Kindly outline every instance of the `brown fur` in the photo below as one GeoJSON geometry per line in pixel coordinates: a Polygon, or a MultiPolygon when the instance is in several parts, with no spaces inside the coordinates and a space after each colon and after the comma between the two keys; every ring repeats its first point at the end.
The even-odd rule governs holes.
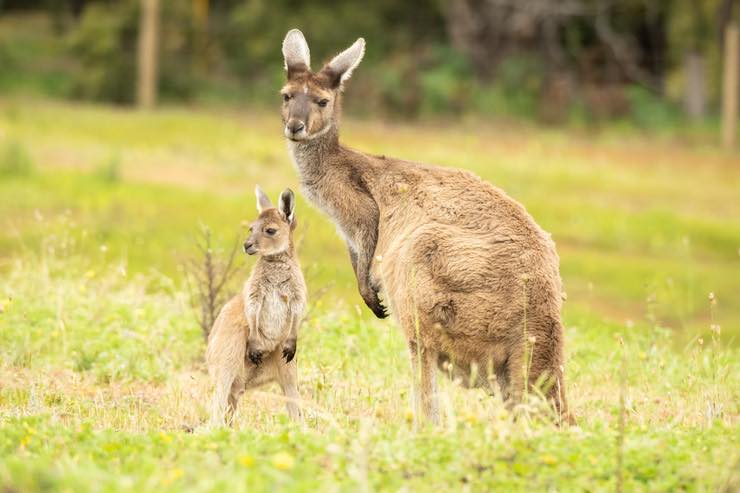
{"type": "MultiPolygon", "coordinates": [[[[539,383],[558,411],[567,416],[563,379],[563,329],[561,321],[562,291],[558,259],[552,239],[534,221],[521,204],[469,172],[360,153],[339,144],[338,119],[342,84],[334,61],[356,47],[361,40],[314,75],[308,68],[292,73],[282,93],[292,95],[284,103],[282,112],[291,153],[305,194],[332,218],[347,241],[361,296],[377,316],[386,315],[377,295],[381,286],[409,344],[418,397],[425,412],[434,422],[439,420],[435,376],[437,364],[453,365],[455,374],[479,372],[471,383],[491,390],[495,376],[506,398],[516,404],[527,387],[539,383]],[[300,118],[307,130],[296,134],[287,127],[300,118]],[[329,92],[330,103],[324,108],[317,107],[316,98],[326,98],[329,92]]],[[[291,44],[301,43],[302,37],[290,32],[284,44],[284,53],[291,53],[291,44]]],[[[296,61],[285,55],[288,68],[296,61]]],[[[351,71],[360,60],[350,60],[351,71]]]]}
{"type": "Polygon", "coordinates": [[[260,255],[242,292],[230,300],[222,309],[209,335],[206,360],[214,385],[211,415],[211,425],[231,424],[238,401],[244,391],[273,381],[278,381],[287,399],[286,408],[292,419],[299,418],[296,362],[294,357],[297,345],[297,333],[306,304],[306,288],[292,240],[292,233],[296,224],[292,209],[294,202],[292,193],[288,190],[281,195],[280,209],[274,208],[258,188],[259,217],[252,225],[244,248],[247,253],[260,255]]]}

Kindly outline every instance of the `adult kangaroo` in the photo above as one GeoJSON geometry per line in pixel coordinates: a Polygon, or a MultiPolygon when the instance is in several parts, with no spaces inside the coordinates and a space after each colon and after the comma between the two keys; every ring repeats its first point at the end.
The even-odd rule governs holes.
{"type": "Polygon", "coordinates": [[[411,355],[416,403],[433,422],[440,422],[435,376],[438,365],[453,376],[464,376],[463,383],[493,391],[495,380],[500,386],[505,400],[515,405],[529,387],[538,384],[561,416],[567,416],[563,377],[563,329],[561,321],[562,291],[558,258],[551,236],[539,227],[521,204],[469,172],[362,153],[340,145],[338,135],[341,94],[344,84],[364,56],[365,42],[362,38],[328,62],[319,72],[311,72],[309,48],[300,30],[289,30],[282,46],[288,83],[281,89],[284,132],[305,195],[332,219],[345,239],[362,298],[375,315],[383,319],[387,313],[378,296],[380,289],[403,329],[411,355]]]}

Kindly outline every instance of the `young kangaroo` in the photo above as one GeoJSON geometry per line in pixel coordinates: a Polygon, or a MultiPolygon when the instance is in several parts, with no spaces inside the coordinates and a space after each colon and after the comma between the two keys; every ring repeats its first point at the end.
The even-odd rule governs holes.
{"type": "Polygon", "coordinates": [[[436,366],[444,366],[451,375],[467,374],[469,383],[492,391],[496,379],[509,403],[518,403],[528,386],[539,383],[558,412],[567,417],[563,378],[563,330],[561,320],[562,291],[558,257],[549,234],[539,227],[521,204],[471,173],[363,153],[342,146],[339,141],[340,98],[344,83],[363,58],[365,43],[361,38],[315,73],[310,68],[310,50],[300,30],[289,31],[282,45],[288,82],[282,89],[284,134],[306,196],[331,217],[346,240],[362,299],[379,318],[387,316],[378,294],[381,289],[407,337],[415,378],[415,397],[431,421],[440,421],[436,392],[436,366]]]}
{"type": "Polygon", "coordinates": [[[295,251],[292,237],[296,224],[294,208],[295,200],[293,192],[288,188],[280,195],[278,208],[274,206],[258,186],[256,192],[259,217],[250,225],[250,234],[244,245],[245,253],[259,257],[241,293],[232,298],[222,309],[209,335],[206,359],[210,375],[215,385],[212,402],[211,421],[212,425],[231,424],[238,400],[244,391],[276,380],[287,398],[286,407],[291,419],[299,418],[296,363],[297,333],[305,309],[307,296],[305,283],[295,251]]]}

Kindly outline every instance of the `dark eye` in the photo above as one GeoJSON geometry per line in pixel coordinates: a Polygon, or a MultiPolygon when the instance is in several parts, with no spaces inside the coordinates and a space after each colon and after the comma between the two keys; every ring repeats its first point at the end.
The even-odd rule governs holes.
{"type": "Polygon", "coordinates": [[[266,234],[270,235],[274,235],[277,231],[276,229],[272,228],[268,228],[265,230],[266,234]]]}
{"type": "Polygon", "coordinates": [[[317,104],[321,107],[326,107],[329,101],[328,99],[323,99],[319,101],[318,102],[317,104]]]}
{"type": "Polygon", "coordinates": [[[288,102],[291,98],[292,97],[288,94],[283,94],[283,98],[284,102],[288,102]]]}

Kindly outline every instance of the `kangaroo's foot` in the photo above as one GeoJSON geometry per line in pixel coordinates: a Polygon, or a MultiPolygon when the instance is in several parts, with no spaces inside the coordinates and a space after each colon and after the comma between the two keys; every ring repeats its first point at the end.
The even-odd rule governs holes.
{"type": "Polygon", "coordinates": [[[262,363],[263,355],[263,351],[258,350],[254,349],[250,349],[248,353],[249,358],[252,363],[258,366],[262,363]]]}

